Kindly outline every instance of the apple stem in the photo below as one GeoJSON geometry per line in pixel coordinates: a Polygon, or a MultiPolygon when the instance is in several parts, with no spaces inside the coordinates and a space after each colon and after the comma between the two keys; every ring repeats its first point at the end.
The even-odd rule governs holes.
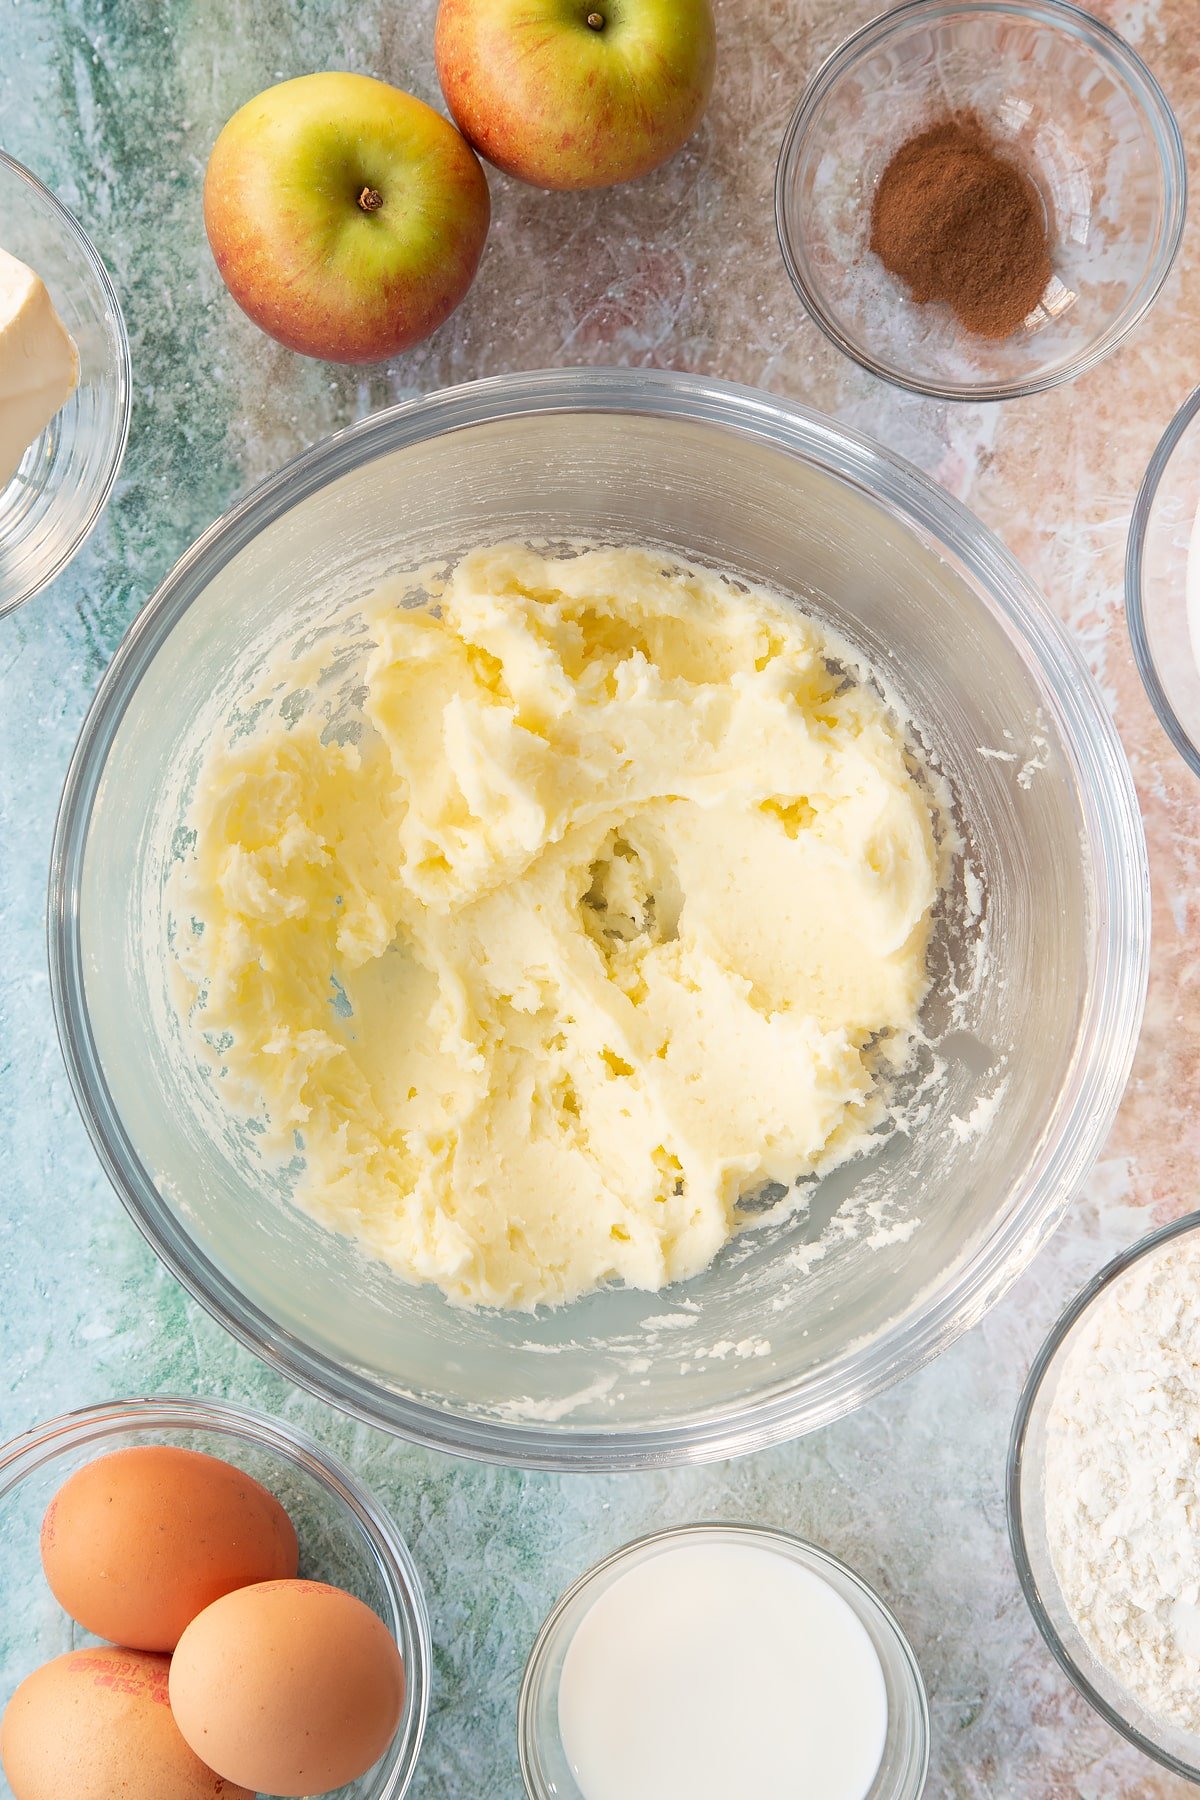
{"type": "Polygon", "coordinates": [[[603,30],[606,22],[603,14],[598,11],[593,11],[588,14],[586,22],[590,28],[596,31],[603,30]]]}
{"type": "Polygon", "coordinates": [[[378,210],[383,205],[383,197],[378,191],[365,185],[358,196],[358,205],[364,212],[369,214],[378,210]]]}

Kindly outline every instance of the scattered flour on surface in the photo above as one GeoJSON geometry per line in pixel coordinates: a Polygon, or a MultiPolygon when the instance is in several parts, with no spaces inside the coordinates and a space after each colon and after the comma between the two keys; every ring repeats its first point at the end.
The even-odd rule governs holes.
{"type": "Polygon", "coordinates": [[[1142,1259],[1110,1288],[1083,1319],[1065,1356],[1047,1423],[1045,1499],[1048,1546],[1066,1605],[1093,1654],[1152,1717],[1200,1734],[1200,1306],[1200,1236],[1190,1233],[1142,1259]]]}
{"type": "Polygon", "coordinates": [[[1020,788],[1027,791],[1032,785],[1034,777],[1048,767],[1050,758],[1050,742],[1042,733],[1034,733],[1032,737],[1033,752],[1024,763],[1017,776],[1017,783],[1020,788]]]}
{"type": "Polygon", "coordinates": [[[949,1121],[949,1128],[959,1143],[967,1143],[987,1130],[1000,1106],[1008,1087],[1008,1078],[1003,1078],[990,1093],[979,1095],[967,1117],[952,1116],[949,1121]]]}
{"type": "Polygon", "coordinates": [[[748,1338],[735,1343],[733,1340],[723,1339],[715,1343],[709,1348],[698,1352],[698,1357],[706,1357],[721,1360],[732,1354],[739,1359],[768,1356],[771,1352],[771,1345],[768,1340],[760,1338],[748,1338]]]}
{"type": "Polygon", "coordinates": [[[574,1394],[549,1399],[521,1398],[500,1404],[491,1409],[495,1417],[514,1422],[536,1421],[554,1423],[560,1421],[584,1406],[608,1401],[617,1380],[615,1374],[600,1378],[590,1386],[574,1394]]]}

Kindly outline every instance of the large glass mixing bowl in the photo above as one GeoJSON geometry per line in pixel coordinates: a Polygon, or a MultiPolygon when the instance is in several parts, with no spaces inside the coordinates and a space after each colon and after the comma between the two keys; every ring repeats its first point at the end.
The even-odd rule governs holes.
{"type": "Polygon", "coordinates": [[[595,370],[516,375],[461,388],[378,415],[316,447],[266,482],[198,540],[133,624],[99,687],[69,771],[55,837],[50,902],[51,975],[60,1033],[76,1096],[105,1167],[136,1221],[182,1283],[244,1342],[293,1378],[362,1418],[441,1448],[534,1466],[607,1469],[726,1457],[833,1420],[938,1353],[997,1299],[1057,1224],[1102,1143],[1126,1082],[1144,1000],[1148,950],[1148,884],[1140,814],[1119,742],[1081,659],[1018,566],[964,509],[902,461],[823,417],[760,394],[678,374],[595,370]],[[658,1295],[615,1289],[537,1316],[464,1311],[400,1279],[309,1219],[231,1147],[171,1002],[161,900],[199,742],[238,700],[264,653],[326,628],[392,571],[486,541],[514,537],[647,542],[767,583],[821,616],[886,676],[947,781],[965,848],[943,910],[925,1024],[928,1082],[913,1126],[824,1181],[802,1213],[743,1234],[702,1277],[658,1295]]]}

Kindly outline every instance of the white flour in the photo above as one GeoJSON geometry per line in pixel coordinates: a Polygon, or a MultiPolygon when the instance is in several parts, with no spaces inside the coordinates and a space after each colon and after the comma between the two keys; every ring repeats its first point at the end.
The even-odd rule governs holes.
{"type": "Polygon", "coordinates": [[[1046,1519],[1050,1550],[1065,1601],[1095,1656],[1152,1717],[1200,1733],[1200,1304],[1200,1240],[1192,1233],[1145,1258],[1118,1280],[1084,1321],[1065,1359],[1047,1426],[1046,1519]]]}

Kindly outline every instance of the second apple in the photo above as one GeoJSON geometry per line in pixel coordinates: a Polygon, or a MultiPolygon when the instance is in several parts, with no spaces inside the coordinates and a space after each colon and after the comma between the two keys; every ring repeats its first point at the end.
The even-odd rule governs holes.
{"type": "Polygon", "coordinates": [[[205,224],[218,268],[239,305],[262,329],[295,351],[342,363],[380,360],[408,348],[434,331],[460,302],[474,278],[490,225],[490,200],[486,177],[472,149],[450,123],[419,100],[381,81],[350,73],[318,73],[277,84],[244,105],[220,132],[208,166],[204,195],[205,224]]]}
{"type": "Polygon", "coordinates": [[[444,93],[457,124],[479,153],[513,176],[547,189],[579,189],[608,186],[645,175],[678,151],[700,124],[710,98],[716,63],[715,25],[709,0],[440,0],[436,31],[437,69],[444,93]]]}

